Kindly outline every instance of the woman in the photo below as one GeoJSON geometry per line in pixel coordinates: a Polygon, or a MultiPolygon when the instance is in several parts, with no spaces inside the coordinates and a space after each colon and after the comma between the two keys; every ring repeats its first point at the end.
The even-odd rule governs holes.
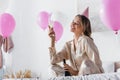
{"type": "Polygon", "coordinates": [[[90,74],[103,73],[104,71],[102,67],[102,63],[100,59],[98,50],[91,37],[91,26],[90,22],[88,18],[82,15],[78,15],[80,14],[76,15],[72,23],[71,24],[71,32],[75,33],[74,34],[74,36],[73,40],[66,42],[64,47],[63,48],[60,52],[56,52],[55,47],[55,33],[53,29],[49,27],[49,32],[48,34],[51,39],[51,47],[49,47],[51,63],[53,65],[52,68],[53,70],[56,74],[56,76],[64,75],[64,70],[66,70],[70,72],[72,76],[73,75],[85,75],[90,74]],[[71,65],[66,64],[65,63],[63,68],[56,64],[62,61],[64,60],[62,59],[70,60],[71,65]]]}

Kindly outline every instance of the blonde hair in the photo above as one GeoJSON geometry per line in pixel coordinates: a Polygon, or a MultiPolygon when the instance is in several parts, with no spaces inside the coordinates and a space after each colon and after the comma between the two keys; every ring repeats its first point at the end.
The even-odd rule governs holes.
{"type": "Polygon", "coordinates": [[[91,38],[91,34],[92,34],[90,21],[86,16],[78,14],[78,15],[75,16],[80,18],[81,24],[83,27],[83,34],[91,38]]]}

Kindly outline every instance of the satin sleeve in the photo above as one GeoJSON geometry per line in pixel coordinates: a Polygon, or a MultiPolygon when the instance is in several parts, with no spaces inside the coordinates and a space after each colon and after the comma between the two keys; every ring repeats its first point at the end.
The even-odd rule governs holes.
{"type": "Polygon", "coordinates": [[[85,37],[82,41],[82,44],[83,50],[87,55],[89,59],[93,62],[99,67],[101,72],[105,72],[104,71],[102,67],[102,62],[100,58],[98,49],[96,45],[95,44],[92,39],[87,37],[86,39],[85,37]]]}
{"type": "Polygon", "coordinates": [[[58,52],[56,51],[55,47],[49,47],[50,57],[51,64],[55,64],[60,62],[64,60],[62,59],[68,59],[69,58],[68,53],[66,49],[66,43],[63,48],[58,52]]]}

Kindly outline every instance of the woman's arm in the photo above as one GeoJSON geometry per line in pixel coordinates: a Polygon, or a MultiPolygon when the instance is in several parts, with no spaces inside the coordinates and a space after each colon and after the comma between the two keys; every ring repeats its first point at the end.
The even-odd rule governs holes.
{"type": "Polygon", "coordinates": [[[84,41],[84,45],[85,51],[87,54],[87,55],[91,61],[92,61],[96,64],[101,64],[101,62],[98,49],[96,45],[95,44],[92,39],[88,38],[87,37],[84,41]]]}
{"type": "Polygon", "coordinates": [[[62,59],[68,59],[69,57],[65,47],[64,45],[63,49],[58,52],[56,52],[55,47],[49,47],[50,54],[51,64],[55,64],[60,62],[64,60],[62,59]]]}
{"type": "Polygon", "coordinates": [[[86,53],[89,59],[93,62],[99,67],[100,71],[100,72],[104,72],[103,68],[102,67],[102,62],[100,58],[98,48],[97,47],[91,38],[88,37],[84,39],[83,42],[84,50],[86,53]]]}
{"type": "Polygon", "coordinates": [[[49,34],[48,34],[51,40],[51,44],[49,48],[50,56],[51,64],[55,64],[61,61],[63,61],[63,59],[68,59],[68,54],[66,50],[65,45],[62,50],[58,52],[56,52],[55,45],[55,33],[53,29],[53,27],[52,29],[49,25],[49,34]]]}
{"type": "Polygon", "coordinates": [[[64,64],[64,70],[69,71],[72,75],[76,75],[74,76],[78,75],[78,72],[80,71],[75,70],[70,66],[68,64],[64,64]]]}

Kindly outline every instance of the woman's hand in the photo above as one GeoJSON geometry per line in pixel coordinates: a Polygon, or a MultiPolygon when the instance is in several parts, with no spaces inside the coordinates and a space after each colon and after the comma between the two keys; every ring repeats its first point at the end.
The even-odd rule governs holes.
{"type": "Polygon", "coordinates": [[[64,64],[64,69],[65,71],[69,71],[72,75],[77,75],[78,73],[78,71],[73,70],[73,68],[67,64],[64,64]]]}
{"type": "Polygon", "coordinates": [[[49,27],[48,34],[51,39],[54,39],[55,37],[55,33],[52,27],[48,26],[49,27]]]}
{"type": "Polygon", "coordinates": [[[48,35],[51,39],[51,47],[54,47],[55,45],[55,33],[52,27],[48,26],[49,27],[48,34],[48,35]]]}

